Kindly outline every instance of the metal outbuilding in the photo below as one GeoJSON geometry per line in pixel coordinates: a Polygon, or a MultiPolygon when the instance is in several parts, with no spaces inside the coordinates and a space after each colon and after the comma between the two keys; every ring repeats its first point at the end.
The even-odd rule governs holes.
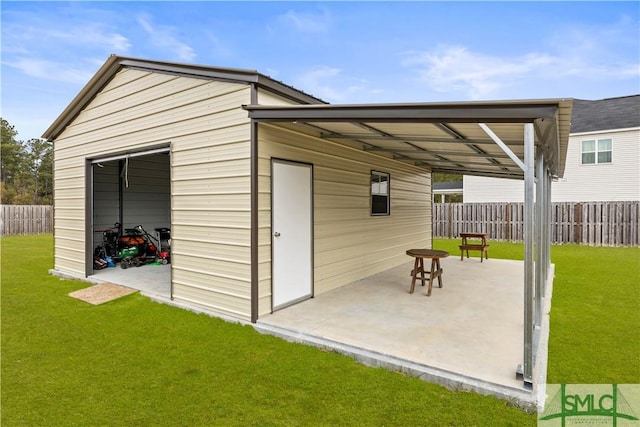
{"type": "Polygon", "coordinates": [[[42,136],[54,143],[55,257],[54,272],[84,279],[93,273],[92,254],[98,238],[95,231],[119,221],[126,226],[171,227],[172,243],[171,298],[189,306],[252,322],[268,313],[406,262],[405,250],[411,247],[431,247],[431,172],[444,172],[523,179],[525,183],[524,361],[521,368],[525,385],[533,382],[534,353],[542,316],[543,298],[550,262],[549,224],[551,180],[563,175],[573,100],[561,99],[440,103],[332,105],[254,71],[202,66],[112,56],[42,136]]]}

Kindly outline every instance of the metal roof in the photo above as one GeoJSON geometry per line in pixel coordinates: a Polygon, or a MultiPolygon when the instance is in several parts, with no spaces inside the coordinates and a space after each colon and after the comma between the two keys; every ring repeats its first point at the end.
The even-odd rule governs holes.
{"type": "Polygon", "coordinates": [[[322,100],[284,83],[273,79],[254,70],[206,66],[136,58],[110,55],[108,59],[54,122],[49,127],[44,133],[42,137],[48,140],[54,140],[77,115],[110,80],[123,68],[128,68],[180,75],[187,77],[226,81],[249,84],[255,84],[301,104],[318,103],[327,103],[322,100]]]}
{"type": "Polygon", "coordinates": [[[243,106],[253,120],[293,129],[414,164],[432,171],[523,179],[522,161],[524,154],[524,123],[534,123],[536,148],[543,152],[552,174],[561,177],[564,171],[573,100],[567,99],[395,104],[328,105],[320,99],[252,70],[216,67],[141,59],[112,55],[45,132],[42,137],[53,141],[123,67],[190,77],[250,84],[267,89],[299,104],[291,106],[276,106],[254,105],[243,106]]]}
{"type": "Polygon", "coordinates": [[[381,154],[437,172],[492,176],[519,179],[523,178],[522,161],[524,154],[524,123],[534,123],[536,149],[542,150],[552,174],[561,177],[564,171],[573,101],[569,99],[547,99],[542,100],[487,101],[477,102],[337,105],[306,105],[284,106],[249,105],[244,106],[253,120],[300,131],[324,139],[341,143],[367,151],[381,154]]]}

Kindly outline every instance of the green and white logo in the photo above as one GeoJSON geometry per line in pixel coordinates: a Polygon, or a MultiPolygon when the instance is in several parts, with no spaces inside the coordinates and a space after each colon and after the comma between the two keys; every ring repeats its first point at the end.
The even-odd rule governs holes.
{"type": "Polygon", "coordinates": [[[547,399],[544,411],[540,414],[538,423],[539,427],[566,426],[607,426],[620,427],[631,426],[640,427],[640,421],[638,415],[640,408],[640,385],[636,384],[549,384],[547,388],[547,399]]]}

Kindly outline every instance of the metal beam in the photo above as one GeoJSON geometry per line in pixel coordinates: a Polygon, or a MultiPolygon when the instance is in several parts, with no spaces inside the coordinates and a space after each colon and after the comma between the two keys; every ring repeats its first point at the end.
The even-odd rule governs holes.
{"type": "Polygon", "coordinates": [[[94,183],[95,179],[94,172],[94,167],[90,161],[85,161],[85,166],[84,170],[85,174],[84,178],[85,201],[84,220],[85,221],[84,228],[85,277],[92,275],[94,271],[94,260],[93,256],[94,252],[93,232],[94,226],[93,217],[94,203],[94,183]]]}
{"type": "MultiPolygon", "coordinates": [[[[350,139],[373,140],[383,140],[402,141],[419,142],[432,143],[464,145],[476,144],[481,145],[494,145],[495,141],[488,139],[466,139],[462,140],[458,139],[447,139],[439,137],[429,137],[405,135],[392,135],[386,136],[370,134],[360,134],[330,132],[321,134],[322,139],[350,139]]],[[[510,145],[522,145],[522,141],[506,141],[510,145]]]]}
{"type": "MultiPolygon", "coordinates": [[[[481,166],[494,166],[499,167],[504,170],[509,170],[509,166],[515,168],[513,165],[503,164],[493,162],[489,161],[483,162],[476,162],[472,161],[460,160],[455,161],[448,159],[427,159],[416,157],[408,157],[415,161],[424,161],[429,162],[430,165],[435,166],[443,162],[456,165],[456,166],[464,168],[464,165],[481,166]]],[[[417,154],[434,156],[438,157],[436,154],[428,153],[415,153],[417,154]]]]}
{"type": "Polygon", "coordinates": [[[459,174],[473,175],[480,176],[499,177],[513,179],[522,180],[523,176],[522,173],[516,173],[508,171],[504,171],[493,169],[465,168],[466,169],[450,168],[434,166],[432,169],[432,172],[450,173],[459,174]]]}
{"type": "MultiPolygon", "coordinates": [[[[507,159],[510,157],[505,154],[501,153],[497,154],[481,153],[474,151],[442,151],[438,150],[437,154],[448,156],[472,156],[477,155],[484,158],[491,159],[496,158],[503,159],[507,159]]],[[[386,152],[403,153],[410,154],[412,153],[416,154],[425,153],[412,149],[400,149],[377,147],[373,147],[371,148],[365,148],[365,151],[376,152],[386,152]]]]}
{"type": "Polygon", "coordinates": [[[554,118],[558,107],[557,102],[552,100],[541,102],[477,103],[381,104],[325,105],[327,104],[284,106],[243,105],[244,109],[248,110],[250,118],[259,121],[283,122],[299,120],[314,122],[358,122],[381,123],[471,123],[485,122],[494,123],[518,123],[529,122],[541,118],[554,118]]]}
{"type": "Polygon", "coordinates": [[[538,149],[535,156],[536,168],[536,175],[537,179],[535,189],[536,200],[535,209],[535,290],[534,295],[535,307],[534,324],[537,329],[541,326],[542,314],[542,293],[544,277],[544,236],[544,214],[546,207],[545,201],[546,185],[546,172],[543,151],[538,149]]]}
{"type": "MultiPolygon", "coordinates": [[[[550,172],[547,177],[548,184],[547,187],[547,200],[548,208],[546,213],[547,217],[545,223],[547,225],[546,238],[547,238],[546,245],[546,254],[545,259],[547,266],[547,273],[550,269],[551,261],[551,231],[552,209],[552,185],[553,179],[550,172]]],[[[546,287],[545,290],[546,293],[546,287]]]]}
{"type": "Polygon", "coordinates": [[[435,123],[434,125],[438,128],[451,136],[455,139],[460,140],[466,140],[466,137],[451,127],[443,123],[435,123]]]}
{"type": "MultiPolygon", "coordinates": [[[[398,141],[407,145],[420,152],[431,155],[456,166],[461,167],[459,162],[452,161],[443,156],[438,153],[433,153],[429,150],[422,147],[416,145],[411,142],[403,140],[398,141]]],[[[353,124],[360,127],[361,127],[370,131],[376,133],[381,136],[388,138],[395,136],[369,125],[364,123],[357,122],[353,124]]],[[[400,157],[406,159],[410,157],[403,154],[399,154],[400,157]]]]}
{"type": "Polygon", "coordinates": [[[533,310],[534,270],[534,206],[535,198],[534,184],[535,176],[534,172],[535,150],[534,141],[535,137],[532,123],[525,123],[524,128],[525,160],[524,166],[524,227],[524,341],[523,379],[525,387],[532,387],[533,383],[533,366],[534,362],[533,343],[534,338],[533,334],[534,330],[533,310]]]}
{"type": "MultiPolygon", "coordinates": [[[[524,171],[526,172],[526,168],[525,165],[518,157],[485,123],[477,123],[505,153],[524,171]]],[[[526,135],[525,137],[525,151],[526,149],[526,135]]]]}
{"type": "MultiPolygon", "coordinates": [[[[250,206],[251,210],[250,217],[250,257],[251,261],[250,278],[250,293],[251,297],[250,306],[251,323],[257,323],[259,312],[259,212],[259,128],[258,123],[250,121],[250,206]]],[[[251,88],[251,101],[257,103],[258,93],[258,89],[254,83],[251,88]]]]}

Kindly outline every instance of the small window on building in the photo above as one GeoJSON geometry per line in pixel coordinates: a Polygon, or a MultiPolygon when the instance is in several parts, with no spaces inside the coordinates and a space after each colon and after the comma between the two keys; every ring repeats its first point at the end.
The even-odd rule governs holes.
{"type": "Polygon", "coordinates": [[[591,164],[612,163],[612,143],[611,139],[602,139],[600,140],[588,140],[582,141],[582,164],[591,164]]]}
{"type": "Polygon", "coordinates": [[[388,173],[373,171],[371,173],[371,215],[390,215],[390,177],[388,173]]]}

